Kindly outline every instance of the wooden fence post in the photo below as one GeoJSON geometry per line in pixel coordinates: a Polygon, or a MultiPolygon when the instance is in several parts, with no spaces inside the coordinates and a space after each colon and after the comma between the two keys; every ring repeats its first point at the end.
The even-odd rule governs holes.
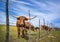
{"type": "Polygon", "coordinates": [[[38,24],[39,22],[39,28],[38,37],[36,42],[39,42],[40,38],[40,18],[38,24]]]}
{"type": "Polygon", "coordinates": [[[9,20],[8,9],[8,0],[6,0],[6,38],[5,42],[9,42],[9,20]]]}

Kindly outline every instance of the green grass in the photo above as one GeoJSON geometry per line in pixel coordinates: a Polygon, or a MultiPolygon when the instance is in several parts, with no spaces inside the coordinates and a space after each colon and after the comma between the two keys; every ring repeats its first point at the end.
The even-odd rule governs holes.
{"type": "MultiPolygon", "coordinates": [[[[17,33],[17,28],[14,26],[10,26],[9,31],[9,38],[10,42],[27,42],[27,40],[25,40],[25,39],[20,37],[18,40],[17,33]]],[[[0,25],[0,42],[4,42],[5,41],[6,31],[6,26],[4,25],[0,25]]],[[[33,31],[30,32],[32,36],[31,38],[34,39],[35,35],[32,35],[32,33],[33,31]]],[[[36,34],[36,32],[33,33],[36,34]]]]}
{"type": "MultiPolygon", "coordinates": [[[[26,41],[26,40],[22,38],[18,39],[17,34],[17,30],[15,26],[10,26],[9,31],[9,38],[10,42],[21,42],[19,41],[23,42],[26,41]]],[[[5,41],[6,31],[6,26],[2,25],[0,25],[0,42],[4,42],[5,41]]]]}
{"type": "MultiPolygon", "coordinates": [[[[9,41],[12,42],[27,42],[27,40],[25,40],[25,39],[20,37],[18,40],[17,33],[17,28],[14,26],[10,26],[9,31],[9,41]]],[[[45,38],[39,41],[40,42],[60,42],[60,31],[59,30],[54,32],[53,31],[52,35],[45,35],[45,38]],[[50,36],[54,36],[54,38],[52,37],[48,37],[50,36]]],[[[4,42],[5,41],[6,31],[6,26],[4,25],[0,25],[0,42],[4,42]]],[[[35,38],[37,38],[39,33],[38,32],[37,30],[36,32],[30,31],[30,36],[31,34],[30,38],[33,40],[35,40],[35,38]]],[[[39,36],[43,36],[41,35],[45,33],[47,33],[45,31],[41,31],[40,34],[42,34],[39,36]]]]}
{"type": "Polygon", "coordinates": [[[60,31],[56,31],[54,32],[51,34],[50,34],[43,39],[39,41],[43,42],[60,42],[60,31]],[[52,36],[54,37],[51,37],[52,36]]]}

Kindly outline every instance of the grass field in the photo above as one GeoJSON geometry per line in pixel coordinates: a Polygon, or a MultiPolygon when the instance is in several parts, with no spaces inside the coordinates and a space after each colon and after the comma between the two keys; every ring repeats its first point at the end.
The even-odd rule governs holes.
{"type": "MultiPolygon", "coordinates": [[[[50,35],[45,35],[42,40],[40,37],[41,40],[38,42],[60,42],[60,30],[58,30],[54,32],[49,34],[50,35]]],[[[27,42],[27,40],[23,38],[20,37],[18,40],[17,35],[17,30],[15,26],[10,26],[9,30],[10,28],[9,33],[9,38],[10,42],[27,42]]],[[[6,33],[5,35],[6,31],[6,26],[4,25],[0,25],[0,42],[4,42],[5,41],[5,37],[6,33]]],[[[38,31],[36,32],[31,31],[31,39],[34,40],[35,40],[36,37],[38,37],[38,31]]],[[[39,32],[42,34],[44,34],[42,32],[44,31],[39,32]]],[[[41,36],[41,35],[40,34],[40,36],[41,36]]]]}

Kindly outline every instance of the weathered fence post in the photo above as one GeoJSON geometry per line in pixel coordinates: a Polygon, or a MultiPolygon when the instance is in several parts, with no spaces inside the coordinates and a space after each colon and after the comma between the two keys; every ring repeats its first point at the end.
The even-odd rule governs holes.
{"type": "Polygon", "coordinates": [[[43,24],[45,27],[45,18],[43,18],[43,24]]]}
{"type": "Polygon", "coordinates": [[[39,25],[39,28],[38,37],[36,42],[39,42],[40,38],[40,19],[38,20],[39,22],[38,21],[39,25]]]}
{"type": "Polygon", "coordinates": [[[9,42],[9,20],[8,9],[8,0],[6,0],[6,38],[5,42],[9,42]]]}
{"type": "MultiPolygon", "coordinates": [[[[28,42],[30,42],[30,34],[27,35],[29,36],[28,42]]],[[[29,17],[30,19],[30,10],[28,10],[29,17]]],[[[29,33],[30,33],[30,29],[31,27],[29,25],[29,33]]],[[[31,22],[31,20],[28,21],[31,22]]]]}
{"type": "Polygon", "coordinates": [[[41,41],[40,40],[40,18],[39,21],[39,28],[38,39],[37,38],[38,41],[37,42],[41,41]]]}

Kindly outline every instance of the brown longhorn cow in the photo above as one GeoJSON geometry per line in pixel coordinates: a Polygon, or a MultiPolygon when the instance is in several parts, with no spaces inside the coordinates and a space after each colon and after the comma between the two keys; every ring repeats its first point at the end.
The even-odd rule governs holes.
{"type": "Polygon", "coordinates": [[[24,30],[26,30],[26,28],[24,28],[28,26],[24,24],[26,24],[25,21],[30,20],[35,18],[37,16],[35,16],[32,18],[28,18],[24,16],[21,16],[17,17],[13,15],[11,15],[17,19],[16,24],[17,29],[18,33],[18,39],[20,36],[20,30],[22,32],[23,38],[24,36],[24,30]]]}
{"type": "Polygon", "coordinates": [[[50,32],[50,31],[53,29],[45,25],[43,25],[41,26],[42,30],[45,30],[50,32]]]}
{"type": "Polygon", "coordinates": [[[44,30],[48,31],[46,30],[48,30],[48,26],[42,25],[41,24],[41,29],[44,30]]]}

